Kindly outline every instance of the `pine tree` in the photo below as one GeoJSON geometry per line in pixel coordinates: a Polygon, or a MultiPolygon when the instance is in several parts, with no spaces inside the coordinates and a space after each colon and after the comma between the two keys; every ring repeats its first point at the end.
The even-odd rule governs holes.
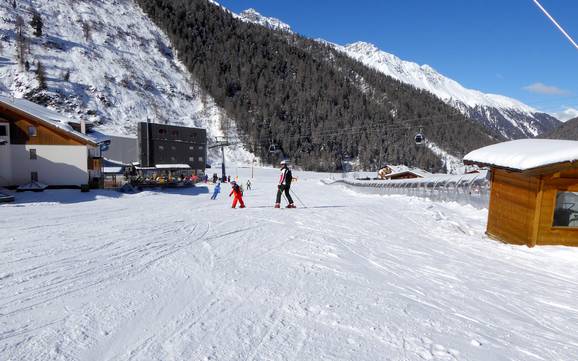
{"type": "Polygon", "coordinates": [[[33,15],[30,24],[34,30],[33,33],[36,37],[40,37],[42,36],[43,22],[41,17],[37,10],[33,10],[33,15]]]}
{"type": "Polygon", "coordinates": [[[24,19],[19,15],[17,15],[15,21],[15,29],[16,51],[16,57],[20,65],[23,67],[26,61],[26,47],[27,49],[26,41],[26,37],[24,31],[24,19]]]}
{"type": "Polygon", "coordinates": [[[70,71],[68,68],[62,75],[62,79],[67,82],[69,82],[70,78],[70,71]]]}
{"type": "Polygon", "coordinates": [[[46,75],[46,71],[44,65],[39,61],[38,60],[36,65],[37,65],[35,73],[36,73],[36,78],[39,84],[39,85],[38,89],[43,90],[47,89],[46,75]]]}
{"type": "Polygon", "coordinates": [[[84,38],[87,43],[90,42],[91,38],[91,27],[89,23],[85,21],[82,21],[82,29],[84,38]]]}

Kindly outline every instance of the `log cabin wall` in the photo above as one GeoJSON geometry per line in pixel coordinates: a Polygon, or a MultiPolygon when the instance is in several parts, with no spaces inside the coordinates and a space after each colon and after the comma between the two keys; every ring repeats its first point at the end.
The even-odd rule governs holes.
{"type": "Polygon", "coordinates": [[[540,176],[530,176],[520,173],[516,173],[494,168],[492,171],[492,185],[487,230],[488,235],[504,242],[523,245],[530,245],[531,243],[537,198],[539,192],[540,180],[540,176]]]}
{"type": "Polygon", "coordinates": [[[418,176],[414,174],[410,173],[405,174],[395,175],[390,177],[386,176],[386,179],[396,180],[401,179],[413,179],[418,178],[418,176]]]}
{"type": "MultiPolygon", "coordinates": [[[[571,169],[546,176],[544,179],[541,205],[539,210],[540,216],[538,223],[538,235],[536,245],[555,245],[578,246],[578,228],[564,227],[553,227],[554,217],[554,212],[556,205],[556,198],[559,191],[566,192],[578,192],[578,169],[571,169]]],[[[578,210],[578,204],[574,207],[578,210]]]]}

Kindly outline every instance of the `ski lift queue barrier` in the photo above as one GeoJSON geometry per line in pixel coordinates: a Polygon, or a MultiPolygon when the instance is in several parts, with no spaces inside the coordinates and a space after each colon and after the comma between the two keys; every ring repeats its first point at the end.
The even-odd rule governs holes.
{"type": "Polygon", "coordinates": [[[490,183],[487,171],[483,170],[482,172],[462,175],[434,175],[430,177],[395,180],[371,180],[349,179],[345,178],[333,180],[328,179],[322,181],[327,185],[342,185],[359,192],[371,194],[394,194],[414,196],[427,198],[436,201],[450,201],[457,202],[461,204],[469,204],[477,208],[488,208],[490,189],[490,183]]]}

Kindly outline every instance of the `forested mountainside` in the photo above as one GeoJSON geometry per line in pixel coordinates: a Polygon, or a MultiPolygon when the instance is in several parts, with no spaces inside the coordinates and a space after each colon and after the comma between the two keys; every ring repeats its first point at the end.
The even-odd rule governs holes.
{"type": "MultiPolygon", "coordinates": [[[[202,92],[198,84],[176,57],[168,37],[150,20],[133,0],[45,0],[39,1],[16,0],[12,1],[0,1],[0,93],[29,99],[74,118],[81,118],[96,123],[99,130],[114,134],[136,135],[136,122],[148,120],[153,122],[178,124],[206,128],[211,141],[216,136],[222,135],[221,125],[228,125],[230,119],[206,92],[202,92]]],[[[229,159],[241,162],[251,162],[252,155],[238,147],[228,151],[229,159]]],[[[208,156],[217,161],[221,155],[216,150],[208,156]]]]}
{"type": "Polygon", "coordinates": [[[363,169],[374,169],[385,162],[413,164],[430,170],[440,170],[443,166],[441,161],[429,148],[416,146],[413,139],[415,133],[421,128],[428,139],[446,151],[458,155],[500,139],[500,135],[492,134],[430,93],[405,84],[366,66],[331,47],[286,31],[278,31],[240,20],[219,6],[204,0],[136,0],[153,21],[166,32],[176,50],[180,59],[200,84],[235,121],[245,143],[255,154],[271,161],[278,155],[269,153],[270,144],[279,145],[286,156],[307,169],[320,170],[335,170],[340,168],[342,159],[355,159],[363,169]]]}
{"type": "MultiPolygon", "coordinates": [[[[378,49],[375,45],[361,41],[343,46],[320,39],[316,39],[377,70],[402,82],[430,92],[468,117],[477,121],[485,127],[509,139],[532,137],[550,131],[560,125],[560,121],[551,115],[541,112],[515,99],[500,95],[483,93],[477,90],[466,88],[456,81],[441,74],[427,64],[420,65],[416,63],[403,60],[393,54],[378,49]]],[[[278,19],[263,16],[254,9],[249,9],[237,15],[240,19],[258,24],[270,28],[291,32],[291,27],[278,19]]]]}
{"type": "Polygon", "coordinates": [[[578,140],[578,118],[574,118],[562,124],[557,128],[550,132],[539,136],[539,138],[559,139],[570,140],[578,140]]]}

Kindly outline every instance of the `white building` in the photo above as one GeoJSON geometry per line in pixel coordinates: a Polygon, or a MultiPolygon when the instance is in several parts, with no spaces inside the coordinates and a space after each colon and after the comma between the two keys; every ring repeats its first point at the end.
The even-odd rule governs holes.
{"type": "Polygon", "coordinates": [[[13,187],[34,182],[56,187],[75,186],[97,182],[100,175],[101,161],[100,144],[104,139],[100,140],[75,130],[72,126],[79,123],[39,105],[23,99],[17,99],[0,96],[0,186],[13,187]]]}

